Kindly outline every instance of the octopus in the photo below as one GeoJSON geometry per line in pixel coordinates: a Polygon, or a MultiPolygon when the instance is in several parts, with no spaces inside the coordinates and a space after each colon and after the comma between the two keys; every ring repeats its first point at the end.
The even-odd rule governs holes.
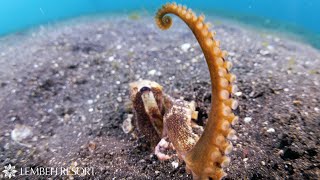
{"type": "Polygon", "coordinates": [[[194,179],[222,179],[226,174],[223,169],[229,165],[230,161],[229,155],[233,146],[229,140],[234,138],[236,132],[230,127],[238,121],[238,117],[231,111],[237,109],[238,103],[232,96],[237,90],[237,86],[233,84],[237,77],[230,73],[232,63],[226,60],[227,52],[220,49],[220,42],[214,38],[215,33],[209,31],[209,24],[204,23],[205,16],[201,15],[198,17],[189,9],[184,6],[178,5],[174,3],[168,3],[158,10],[155,19],[157,25],[160,29],[165,30],[170,28],[172,24],[172,18],[167,14],[174,14],[183,20],[192,31],[202,50],[209,70],[211,82],[211,106],[206,125],[204,128],[196,124],[197,114],[195,101],[190,102],[173,98],[163,92],[163,87],[157,83],[149,80],[141,80],[130,84],[130,101],[131,99],[134,115],[134,123],[138,130],[150,143],[159,160],[166,160],[173,157],[164,153],[164,149],[171,149],[175,150],[179,158],[185,162],[187,172],[191,173],[194,179]]]}

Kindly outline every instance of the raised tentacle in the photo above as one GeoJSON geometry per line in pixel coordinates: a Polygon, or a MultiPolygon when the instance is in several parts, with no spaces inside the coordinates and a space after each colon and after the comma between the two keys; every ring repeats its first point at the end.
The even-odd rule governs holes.
{"type": "Polygon", "coordinates": [[[231,62],[225,61],[226,52],[219,49],[220,42],[214,39],[215,33],[209,31],[208,24],[204,24],[204,16],[202,15],[198,17],[189,9],[183,6],[174,4],[165,4],[157,13],[155,19],[159,28],[164,30],[170,28],[172,24],[172,18],[166,14],[174,14],[181,18],[190,28],[198,41],[203,52],[209,69],[212,86],[212,91],[211,108],[205,129],[201,137],[194,147],[189,151],[187,153],[184,159],[186,163],[187,168],[192,171],[194,178],[198,178],[202,179],[210,177],[214,179],[220,179],[227,174],[221,169],[229,164],[230,160],[226,155],[230,153],[232,149],[232,144],[227,139],[235,136],[235,131],[231,129],[230,124],[234,124],[239,118],[232,113],[232,109],[236,109],[238,104],[237,101],[231,98],[231,94],[235,92],[237,88],[233,84],[236,78],[235,76],[229,72],[232,66],[231,62]]]}

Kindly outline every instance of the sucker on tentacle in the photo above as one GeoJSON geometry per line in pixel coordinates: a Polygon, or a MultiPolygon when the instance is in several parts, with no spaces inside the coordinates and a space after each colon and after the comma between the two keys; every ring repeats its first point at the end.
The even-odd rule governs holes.
{"type": "Polygon", "coordinates": [[[189,9],[184,6],[173,4],[165,4],[157,13],[155,19],[159,28],[164,30],[170,28],[172,24],[172,18],[166,14],[174,14],[182,19],[190,28],[198,41],[203,52],[209,69],[212,86],[212,91],[211,108],[206,126],[204,131],[200,138],[197,142],[188,142],[191,144],[181,144],[187,138],[194,134],[187,128],[177,131],[176,126],[180,122],[178,119],[179,113],[174,114],[174,108],[169,111],[164,117],[164,131],[167,131],[169,140],[175,145],[178,145],[177,152],[181,154],[186,164],[187,168],[191,170],[195,179],[205,179],[209,177],[216,179],[220,179],[226,175],[222,168],[226,167],[229,163],[230,159],[227,155],[232,151],[232,145],[227,139],[231,138],[235,136],[235,131],[229,126],[235,123],[239,118],[232,113],[232,109],[236,109],[238,104],[236,100],[232,99],[231,96],[237,89],[233,83],[236,79],[235,75],[231,74],[230,70],[232,66],[231,62],[225,61],[226,52],[219,49],[220,42],[214,39],[215,33],[209,31],[208,24],[204,24],[204,15],[198,17],[189,9]],[[184,137],[182,142],[180,137],[184,137]],[[173,116],[169,116],[171,112],[173,116]]]}

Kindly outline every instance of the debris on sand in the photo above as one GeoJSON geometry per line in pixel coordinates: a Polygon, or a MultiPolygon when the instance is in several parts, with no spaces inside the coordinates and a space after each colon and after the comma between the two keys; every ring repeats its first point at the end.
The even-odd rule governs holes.
{"type": "Polygon", "coordinates": [[[185,43],[180,46],[182,51],[185,52],[187,52],[191,46],[190,43],[185,43]]]}
{"type": "Polygon", "coordinates": [[[132,131],[134,127],[133,128],[132,122],[133,114],[128,114],[128,116],[123,122],[121,127],[122,127],[123,132],[127,134],[131,132],[132,131]]]}
{"type": "Polygon", "coordinates": [[[31,145],[24,142],[22,141],[32,136],[33,135],[32,128],[28,126],[24,125],[17,124],[19,125],[16,125],[14,130],[11,132],[11,136],[12,140],[13,140],[17,143],[23,146],[29,147],[30,149],[31,145]]]}
{"type": "Polygon", "coordinates": [[[252,119],[251,117],[245,117],[244,120],[245,123],[250,123],[252,119]]]}
{"type": "Polygon", "coordinates": [[[274,133],[275,131],[275,129],[274,128],[270,128],[266,131],[269,133],[274,133]]]}

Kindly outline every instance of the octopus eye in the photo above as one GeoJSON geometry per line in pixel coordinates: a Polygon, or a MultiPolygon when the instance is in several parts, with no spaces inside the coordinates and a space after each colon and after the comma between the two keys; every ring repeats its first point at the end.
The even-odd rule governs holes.
{"type": "Polygon", "coordinates": [[[152,90],[148,87],[145,86],[141,88],[140,91],[142,93],[146,91],[150,91],[152,90]]]}

